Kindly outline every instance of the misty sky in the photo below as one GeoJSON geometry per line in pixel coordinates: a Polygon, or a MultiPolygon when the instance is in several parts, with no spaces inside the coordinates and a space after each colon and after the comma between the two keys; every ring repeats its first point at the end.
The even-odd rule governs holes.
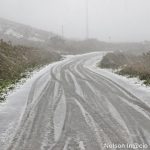
{"type": "MultiPolygon", "coordinates": [[[[107,40],[116,41],[137,41],[150,40],[150,0],[89,0],[89,24],[90,38],[97,38],[100,40],[109,41],[107,40]]],[[[86,36],[86,12],[85,5],[86,0],[0,0],[0,17],[10,19],[22,23],[36,27],[46,30],[51,31],[58,34],[61,34],[61,29],[62,23],[64,26],[64,35],[67,37],[84,39],[86,36]]]]}

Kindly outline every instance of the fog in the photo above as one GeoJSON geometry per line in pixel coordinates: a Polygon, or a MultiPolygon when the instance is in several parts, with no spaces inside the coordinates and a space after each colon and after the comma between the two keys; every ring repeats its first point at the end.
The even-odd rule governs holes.
{"type": "MultiPolygon", "coordinates": [[[[61,35],[62,25],[64,26],[64,36],[68,38],[75,38],[84,39],[86,36],[86,0],[0,0],[0,17],[9,19],[18,22],[42,29],[54,32],[61,35]]],[[[89,0],[89,38],[98,38],[99,40],[116,42],[117,41],[122,41],[126,42],[150,40],[150,0],[89,0]]]]}

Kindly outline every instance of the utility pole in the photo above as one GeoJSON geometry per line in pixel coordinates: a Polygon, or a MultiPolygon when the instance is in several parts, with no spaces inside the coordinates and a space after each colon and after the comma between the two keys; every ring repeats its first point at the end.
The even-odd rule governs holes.
{"type": "Polygon", "coordinates": [[[64,26],[62,24],[62,38],[64,38],[64,26]]]}
{"type": "Polygon", "coordinates": [[[109,36],[108,39],[109,42],[111,42],[111,36],[109,36]]]}
{"type": "Polygon", "coordinates": [[[86,0],[86,39],[90,38],[89,37],[89,0],[86,0]]]}

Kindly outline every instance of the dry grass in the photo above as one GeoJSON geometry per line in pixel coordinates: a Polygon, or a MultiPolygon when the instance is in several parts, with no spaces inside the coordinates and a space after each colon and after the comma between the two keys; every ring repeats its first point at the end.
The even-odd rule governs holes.
{"type": "MultiPolygon", "coordinates": [[[[0,93],[7,87],[11,84],[14,84],[20,80],[21,78],[27,76],[23,73],[28,69],[29,71],[29,69],[55,61],[60,59],[60,55],[47,51],[35,50],[37,49],[21,46],[14,46],[9,42],[5,42],[2,40],[0,40],[0,93]]],[[[0,98],[1,100],[1,96],[0,94],[0,98]]]]}
{"type": "Polygon", "coordinates": [[[122,75],[129,75],[131,77],[140,77],[138,78],[145,81],[143,82],[147,85],[150,85],[150,52],[140,55],[136,56],[137,55],[129,55],[122,53],[109,53],[103,57],[103,58],[99,66],[103,68],[106,68],[119,69],[118,73],[122,75]]]}

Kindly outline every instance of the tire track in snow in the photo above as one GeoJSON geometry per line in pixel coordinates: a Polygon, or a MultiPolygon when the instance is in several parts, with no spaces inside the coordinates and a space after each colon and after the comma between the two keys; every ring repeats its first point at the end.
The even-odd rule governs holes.
{"type": "Polygon", "coordinates": [[[104,144],[120,144],[135,143],[133,142],[150,144],[149,135],[150,137],[150,120],[149,107],[140,99],[139,99],[126,89],[120,85],[100,74],[93,72],[85,66],[91,64],[90,59],[97,59],[98,52],[93,54],[87,54],[74,56],[59,63],[50,68],[50,70],[40,77],[33,85],[30,93],[25,111],[15,137],[10,144],[8,150],[85,150],[106,150],[104,144]]]}

